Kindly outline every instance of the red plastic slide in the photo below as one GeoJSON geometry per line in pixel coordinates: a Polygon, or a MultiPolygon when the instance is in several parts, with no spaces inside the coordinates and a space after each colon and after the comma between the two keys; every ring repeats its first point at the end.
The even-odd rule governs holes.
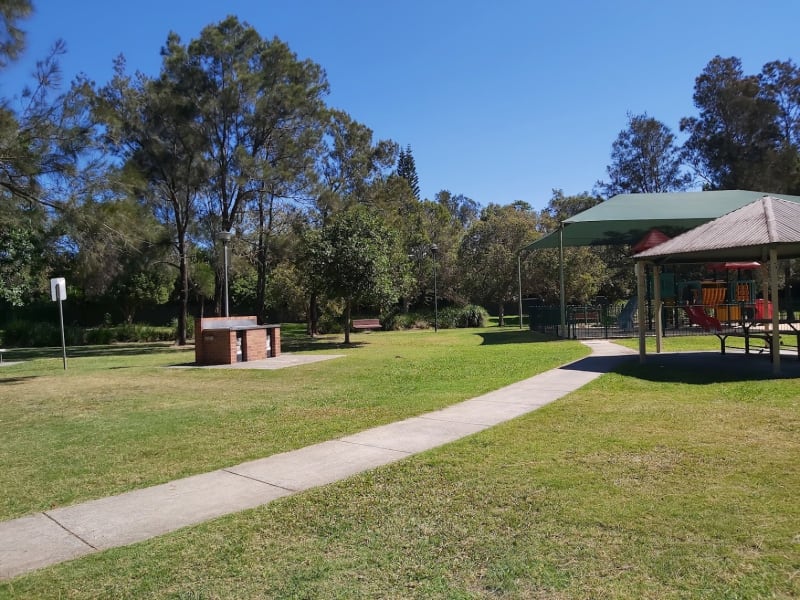
{"type": "Polygon", "coordinates": [[[704,331],[709,331],[713,330],[717,331],[721,331],[722,328],[719,320],[708,315],[701,306],[693,306],[689,305],[683,307],[685,310],[691,322],[702,327],[704,331]]]}

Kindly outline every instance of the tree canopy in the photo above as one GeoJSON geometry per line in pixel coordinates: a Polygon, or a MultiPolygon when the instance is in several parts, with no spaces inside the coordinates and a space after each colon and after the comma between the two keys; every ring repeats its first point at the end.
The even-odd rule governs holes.
{"type": "Polygon", "coordinates": [[[612,145],[612,164],[607,167],[609,179],[607,183],[600,182],[599,186],[606,197],[626,193],[659,193],[685,190],[691,184],[691,175],[684,170],[682,156],[674,135],[666,125],[644,114],[640,115],[628,114],[628,129],[622,130],[612,145]]]}
{"type": "MultiPolygon", "coordinates": [[[[329,85],[323,66],[298,56],[280,38],[264,39],[255,28],[233,16],[206,26],[189,42],[170,32],[161,50],[160,71],[154,76],[128,71],[123,57],[116,58],[113,79],[98,86],[80,76],[62,91],[59,59],[67,49],[61,41],[40,62],[28,87],[0,101],[0,304],[17,307],[47,297],[47,279],[58,271],[80,292],[69,297],[109,303],[117,318],[131,321],[144,306],[170,301],[176,314],[178,342],[187,342],[189,313],[204,310],[207,297],[220,311],[223,268],[219,231],[233,231],[229,269],[234,306],[260,318],[306,319],[313,333],[321,316],[341,318],[348,341],[351,311],[430,310],[433,303],[435,245],[436,297],[444,306],[478,302],[500,309],[519,295],[519,264],[524,294],[556,299],[558,263],[552,251],[519,255],[521,248],[570,217],[617,193],[682,191],[699,181],[707,189],[753,189],[768,192],[800,193],[800,69],[790,60],[768,62],[758,74],[746,74],[738,57],[713,57],[696,79],[692,96],[698,112],[681,120],[682,147],[668,126],[647,114],[627,114],[627,125],[612,142],[606,182],[597,182],[597,193],[566,194],[557,187],[543,209],[521,200],[485,205],[465,194],[442,189],[431,199],[422,199],[412,146],[375,138],[372,128],[341,108],[327,105],[329,85]]],[[[586,302],[598,293],[625,298],[632,286],[624,254],[594,249],[570,249],[566,252],[567,296],[574,302],[586,302]]],[[[25,44],[20,22],[32,11],[29,0],[0,2],[0,69],[16,58],[25,44]]]]}

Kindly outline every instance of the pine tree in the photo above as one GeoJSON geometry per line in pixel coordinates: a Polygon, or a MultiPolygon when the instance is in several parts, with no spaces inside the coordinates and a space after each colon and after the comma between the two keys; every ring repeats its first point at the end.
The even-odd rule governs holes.
{"type": "Polygon", "coordinates": [[[419,181],[410,145],[408,145],[405,150],[400,150],[398,159],[397,174],[407,180],[410,187],[415,197],[419,200],[420,194],[419,181]]]}

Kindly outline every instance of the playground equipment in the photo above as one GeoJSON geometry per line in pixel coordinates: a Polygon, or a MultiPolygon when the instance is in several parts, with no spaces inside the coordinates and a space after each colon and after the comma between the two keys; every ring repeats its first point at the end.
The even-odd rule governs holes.
{"type": "Polygon", "coordinates": [[[716,331],[718,332],[722,330],[722,325],[718,319],[707,314],[702,306],[692,305],[687,305],[682,307],[685,311],[691,323],[698,325],[703,328],[704,331],[716,331]]]}
{"type": "Polygon", "coordinates": [[[620,329],[627,330],[633,330],[633,317],[636,311],[638,304],[638,300],[636,296],[632,296],[627,301],[619,315],[617,320],[617,324],[620,329]]]}

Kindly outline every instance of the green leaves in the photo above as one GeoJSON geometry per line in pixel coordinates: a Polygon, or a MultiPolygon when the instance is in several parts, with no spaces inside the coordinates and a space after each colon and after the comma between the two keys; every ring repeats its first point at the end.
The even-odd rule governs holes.
{"type": "Polygon", "coordinates": [[[397,269],[391,258],[395,253],[396,236],[375,213],[362,206],[355,206],[335,215],[327,225],[309,239],[309,268],[319,279],[320,286],[332,297],[345,299],[353,303],[382,307],[396,300],[399,293],[394,279],[397,269]]]}

